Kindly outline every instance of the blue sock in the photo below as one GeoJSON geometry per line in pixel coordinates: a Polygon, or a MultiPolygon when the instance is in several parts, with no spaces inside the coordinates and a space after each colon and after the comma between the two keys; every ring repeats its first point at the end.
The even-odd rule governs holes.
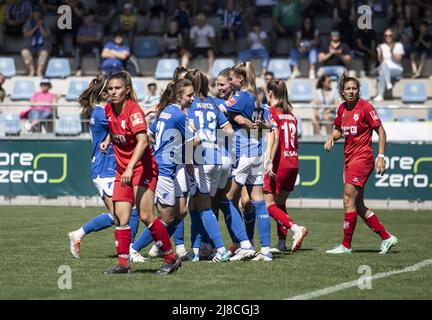
{"type": "Polygon", "coordinates": [[[219,225],[215,215],[214,214],[211,208],[207,208],[200,212],[201,219],[205,229],[207,232],[209,237],[213,242],[215,246],[215,248],[219,248],[224,246],[221,233],[219,229],[219,225]]]}
{"type": "Polygon", "coordinates": [[[191,247],[194,248],[200,248],[200,247],[202,240],[202,231],[204,228],[201,221],[200,214],[198,211],[194,210],[189,210],[191,222],[191,247]]]}
{"type": "Polygon", "coordinates": [[[172,224],[176,223],[176,227],[174,232],[173,234],[173,238],[176,246],[184,244],[184,219],[181,219],[178,223],[174,222],[172,224]]]}
{"type": "Polygon", "coordinates": [[[133,249],[137,251],[140,251],[154,241],[154,240],[149,229],[147,228],[145,228],[135,241],[132,246],[133,249]]]}
{"type": "Polygon", "coordinates": [[[252,203],[254,207],[256,212],[258,232],[259,238],[261,243],[261,247],[268,247],[270,246],[271,234],[271,224],[270,217],[268,212],[264,201],[258,201],[256,202],[252,201],[252,203]]]}
{"type": "Polygon", "coordinates": [[[129,224],[131,231],[131,243],[133,244],[135,240],[135,237],[138,231],[139,223],[139,217],[136,208],[133,208],[131,212],[131,216],[130,219],[129,224]]]}
{"type": "Polygon", "coordinates": [[[230,200],[221,200],[219,203],[222,211],[224,215],[225,219],[231,238],[234,243],[238,243],[241,241],[248,240],[248,239],[243,221],[239,212],[230,200]]]}
{"type": "Polygon", "coordinates": [[[254,234],[256,215],[256,210],[254,206],[252,206],[251,210],[248,212],[244,211],[244,222],[246,230],[246,231],[249,241],[253,242],[254,238],[254,234]]]}
{"type": "Polygon", "coordinates": [[[87,234],[105,229],[112,226],[114,224],[114,220],[111,214],[107,213],[103,213],[95,217],[87,223],[83,225],[83,229],[85,233],[86,234],[87,234]]]}

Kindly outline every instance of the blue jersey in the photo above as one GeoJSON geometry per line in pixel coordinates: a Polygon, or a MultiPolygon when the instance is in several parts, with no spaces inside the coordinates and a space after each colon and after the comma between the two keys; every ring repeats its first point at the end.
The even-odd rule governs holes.
{"type": "MultiPolygon", "coordinates": [[[[263,110],[263,121],[264,121],[269,124],[271,123],[270,119],[270,115],[269,106],[266,104],[262,103],[261,105],[263,110]]],[[[266,146],[265,141],[265,134],[263,133],[260,137],[259,141],[258,150],[258,155],[261,156],[262,156],[265,150],[262,149],[266,146]]]]}
{"type": "Polygon", "coordinates": [[[198,152],[194,151],[194,158],[195,164],[221,164],[221,151],[218,143],[222,144],[224,142],[218,140],[218,134],[217,129],[222,128],[229,123],[225,115],[219,110],[217,102],[212,98],[205,98],[201,99],[196,96],[191,106],[188,110],[188,119],[194,123],[198,135],[201,141],[198,152]]]}
{"type": "Polygon", "coordinates": [[[159,175],[175,179],[177,164],[184,163],[184,147],[185,140],[190,140],[194,138],[194,134],[187,122],[186,114],[182,111],[178,105],[170,105],[166,106],[159,116],[150,127],[149,132],[156,138],[153,147],[155,159],[158,165],[159,175]]]}
{"type": "Polygon", "coordinates": [[[93,109],[90,120],[90,129],[91,139],[93,146],[91,162],[91,171],[92,179],[94,179],[98,176],[102,178],[111,177],[115,177],[116,167],[116,161],[112,144],[110,144],[105,154],[100,150],[99,146],[105,139],[109,133],[108,124],[105,114],[104,107],[97,105],[93,109]]]}

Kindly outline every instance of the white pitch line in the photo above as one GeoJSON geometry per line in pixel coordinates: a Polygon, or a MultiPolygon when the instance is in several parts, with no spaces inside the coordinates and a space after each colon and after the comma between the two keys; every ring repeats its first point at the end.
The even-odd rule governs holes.
{"type": "MultiPolygon", "coordinates": [[[[315,298],[333,293],[350,288],[358,286],[358,279],[352,281],[343,283],[337,285],[314,291],[299,295],[289,298],[282,300],[306,300],[315,298]]],[[[432,259],[428,259],[413,265],[400,270],[396,270],[382,273],[379,273],[369,277],[361,277],[362,282],[370,280],[370,281],[387,277],[403,273],[419,271],[422,268],[427,266],[432,265],[432,259]]]]}

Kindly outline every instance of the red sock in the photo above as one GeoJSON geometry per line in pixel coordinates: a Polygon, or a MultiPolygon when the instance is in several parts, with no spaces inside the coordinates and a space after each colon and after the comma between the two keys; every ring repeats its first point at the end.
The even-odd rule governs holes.
{"type": "Polygon", "coordinates": [[[385,240],[389,238],[391,236],[390,235],[374,213],[372,213],[372,215],[364,220],[367,225],[376,233],[380,236],[382,240],[385,240]]]}
{"type": "Polygon", "coordinates": [[[287,234],[288,229],[284,226],[278,223],[277,226],[277,231],[279,240],[286,240],[287,234]]]}
{"type": "Polygon", "coordinates": [[[165,254],[164,259],[165,263],[172,263],[176,258],[176,257],[172,250],[172,247],[167,230],[163,223],[162,223],[157,217],[149,227],[152,236],[156,244],[165,254]]]}
{"type": "Polygon", "coordinates": [[[354,231],[356,226],[357,218],[357,212],[355,211],[353,212],[345,212],[344,217],[344,234],[343,243],[342,241],[343,246],[347,248],[351,248],[351,244],[354,231]]]}
{"type": "Polygon", "coordinates": [[[128,266],[129,266],[129,249],[131,238],[131,231],[129,227],[130,226],[126,227],[116,227],[115,230],[116,249],[117,251],[119,265],[128,266]]]}
{"type": "Polygon", "coordinates": [[[296,223],[287,215],[286,211],[282,210],[274,204],[272,204],[267,208],[269,213],[278,223],[279,224],[281,224],[287,228],[290,229],[296,223]]]}

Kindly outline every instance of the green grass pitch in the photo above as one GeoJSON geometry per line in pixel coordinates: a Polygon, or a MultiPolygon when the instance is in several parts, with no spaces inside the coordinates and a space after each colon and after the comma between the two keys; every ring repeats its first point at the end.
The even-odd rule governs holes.
{"type": "MultiPolygon", "coordinates": [[[[80,260],[74,259],[70,254],[66,235],[68,231],[74,230],[99,213],[104,212],[101,208],[40,207],[0,207],[1,266],[0,279],[0,299],[155,299],[159,300],[216,299],[284,299],[355,280],[363,275],[357,272],[360,265],[369,265],[373,274],[403,269],[432,257],[432,243],[431,239],[432,211],[417,212],[396,210],[390,211],[376,210],[378,216],[388,230],[399,238],[399,244],[387,255],[379,255],[378,250],[381,240],[359,219],[353,241],[353,251],[351,255],[337,256],[327,255],[325,251],[340,243],[342,236],[343,210],[293,210],[289,212],[297,222],[308,227],[310,231],[300,252],[275,254],[273,262],[232,262],[217,264],[202,262],[195,263],[185,262],[177,273],[163,277],[153,274],[163,261],[158,258],[148,263],[132,265],[133,272],[129,275],[103,275],[102,271],[116,264],[113,229],[104,230],[87,236],[83,239],[80,260]],[[57,272],[61,265],[68,265],[72,271],[72,289],[58,289],[58,279],[63,276],[57,272]]],[[[317,299],[432,299],[432,266],[428,265],[418,271],[400,274],[372,281],[372,289],[360,289],[356,287],[321,296],[317,299]]],[[[226,245],[230,245],[225,225],[222,218],[220,223],[226,245]]],[[[189,230],[189,219],[187,218],[185,232],[186,246],[190,245],[189,230]]],[[[272,246],[277,244],[274,220],[272,222],[272,246]]],[[[255,234],[255,245],[260,243],[255,234]]]]}

